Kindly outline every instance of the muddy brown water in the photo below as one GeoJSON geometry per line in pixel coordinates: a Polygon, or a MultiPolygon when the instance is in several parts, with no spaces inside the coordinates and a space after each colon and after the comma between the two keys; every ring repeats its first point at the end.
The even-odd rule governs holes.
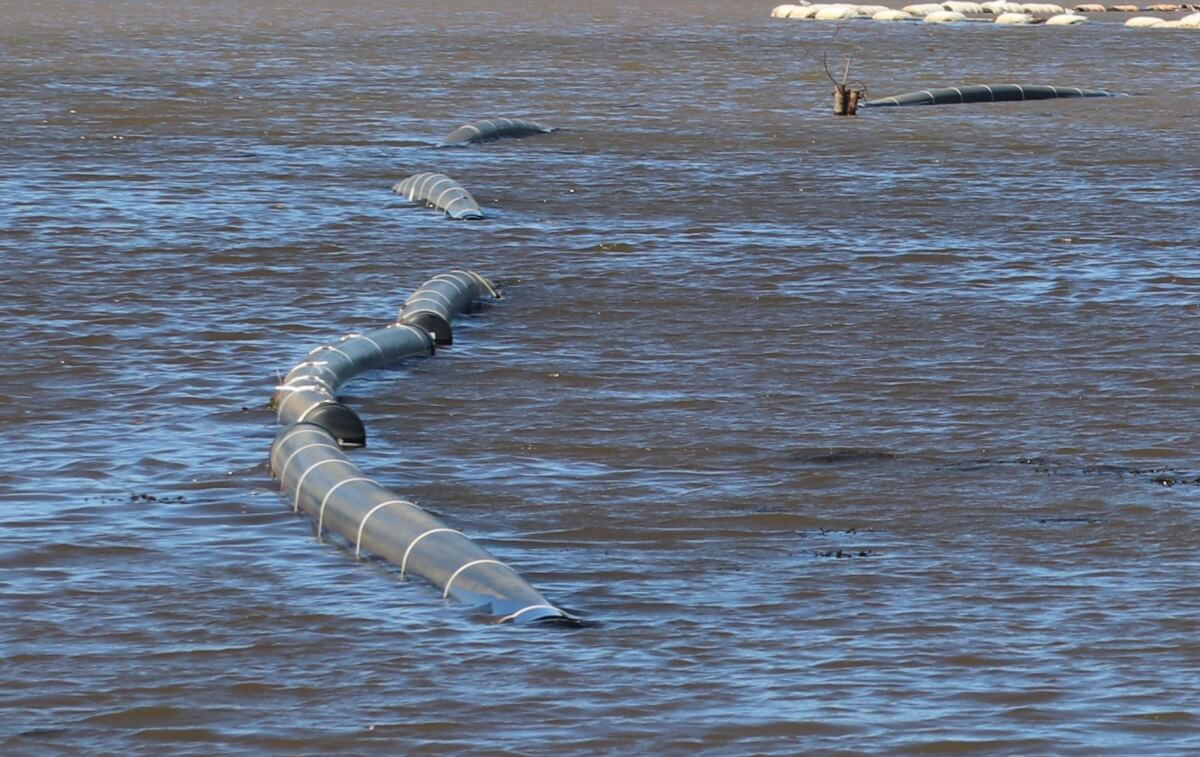
{"type": "Polygon", "coordinates": [[[1196,328],[1200,307],[1200,85],[1196,34],[1129,30],[1113,15],[1071,29],[860,23],[833,25],[769,20],[770,3],[714,2],[72,2],[4,3],[0,20],[1,327],[7,349],[0,381],[0,750],[6,754],[151,753],[1057,753],[1066,754],[1200,751],[1196,328]],[[354,457],[366,471],[472,536],[592,626],[581,630],[498,627],[381,564],[315,537],[279,496],[265,463],[275,421],[264,406],[278,375],[325,340],[387,324],[406,295],[430,276],[460,266],[498,279],[506,297],[461,325],[453,348],[347,384],[343,396],[364,416],[372,443],[354,457]],[[878,96],[959,83],[1040,83],[1119,90],[1130,98],[872,110],[855,119],[834,119],[820,56],[853,55],[853,72],[878,96]],[[392,182],[427,169],[448,173],[475,194],[489,218],[460,224],[389,194],[392,182]],[[430,146],[462,122],[498,114],[532,118],[562,131],[448,152],[430,146]]]}

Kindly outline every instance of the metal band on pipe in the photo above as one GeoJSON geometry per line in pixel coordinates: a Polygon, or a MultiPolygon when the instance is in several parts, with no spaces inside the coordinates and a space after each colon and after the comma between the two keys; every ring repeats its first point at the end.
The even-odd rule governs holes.
{"type": "Polygon", "coordinates": [[[397,499],[386,501],[376,505],[366,513],[360,523],[355,541],[355,558],[359,560],[363,533],[368,519],[377,511],[384,507],[391,505],[406,505],[411,507],[421,509],[416,504],[405,500],[397,499]]]}
{"type": "Polygon", "coordinates": [[[299,503],[300,497],[303,492],[303,483],[305,479],[311,471],[323,465],[330,463],[339,463],[351,466],[357,470],[354,465],[347,460],[339,458],[329,458],[312,464],[309,468],[304,471],[297,483],[295,497],[293,505],[293,512],[299,512],[299,503]]]}
{"type": "Polygon", "coordinates": [[[321,502],[318,514],[317,535],[317,539],[320,540],[323,526],[323,516],[327,502],[332,494],[343,485],[349,483],[365,481],[379,485],[377,481],[364,477],[351,477],[338,482],[331,487],[326,493],[321,502]]]}
{"type": "Polygon", "coordinates": [[[439,527],[425,531],[413,539],[405,550],[401,563],[400,577],[402,581],[405,575],[409,556],[416,544],[426,537],[432,534],[444,532],[453,533],[466,537],[460,532],[454,529],[443,527],[439,527]]]}
{"type": "Polygon", "coordinates": [[[486,558],[471,561],[461,566],[450,576],[445,585],[443,599],[448,598],[452,583],[464,570],[473,566],[483,564],[494,564],[508,566],[499,560],[486,558]]]}

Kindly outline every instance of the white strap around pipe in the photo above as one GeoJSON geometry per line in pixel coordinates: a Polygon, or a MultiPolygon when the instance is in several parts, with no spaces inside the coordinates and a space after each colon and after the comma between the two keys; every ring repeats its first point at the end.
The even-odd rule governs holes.
{"type": "Polygon", "coordinates": [[[389,500],[376,505],[366,513],[360,524],[355,542],[356,547],[355,554],[356,559],[360,558],[361,545],[364,529],[368,519],[377,511],[385,506],[397,504],[404,505],[419,509],[419,506],[414,503],[404,500],[389,500]]]}
{"type": "Polygon", "coordinates": [[[380,345],[374,340],[368,336],[364,335],[358,337],[370,343],[377,351],[380,355],[382,360],[386,363],[388,362],[388,357],[380,345]]]}
{"type": "MultiPolygon", "coordinates": [[[[306,433],[328,433],[323,430],[310,426],[306,427],[293,428],[280,440],[274,446],[272,453],[272,458],[274,457],[274,453],[283,448],[287,441],[297,434],[306,433]]],[[[282,476],[278,477],[282,480],[282,476]]]]}
{"type": "Polygon", "coordinates": [[[315,442],[300,447],[292,452],[286,460],[278,476],[279,481],[283,484],[285,483],[286,472],[292,459],[301,452],[306,449],[314,447],[328,447],[337,451],[338,447],[324,442],[315,442]]]}
{"type": "Polygon", "coordinates": [[[363,477],[352,477],[340,481],[329,489],[320,504],[318,521],[317,538],[320,541],[323,525],[323,512],[328,501],[333,492],[343,485],[348,483],[360,481],[368,481],[378,485],[378,482],[372,479],[363,477]]]}
{"type": "Polygon", "coordinates": [[[535,604],[520,609],[515,612],[503,617],[496,622],[501,625],[506,622],[515,621],[516,618],[528,611],[539,609],[549,609],[561,613],[562,611],[552,605],[546,604],[535,604]]]}
{"type": "Polygon", "coordinates": [[[459,574],[470,567],[481,564],[489,564],[506,565],[499,560],[493,559],[478,559],[467,563],[463,565],[454,572],[447,581],[444,590],[443,599],[447,598],[452,584],[459,574]]]}
{"type": "Polygon", "coordinates": [[[316,462],[307,468],[300,477],[297,483],[293,511],[298,513],[300,496],[302,492],[302,486],[305,479],[310,472],[320,466],[329,463],[341,463],[349,466],[353,469],[358,470],[355,466],[347,460],[339,458],[330,458],[316,462]]]}
{"type": "Polygon", "coordinates": [[[402,558],[400,575],[400,579],[403,580],[406,570],[406,566],[409,555],[417,543],[427,536],[435,533],[444,532],[455,533],[464,536],[459,531],[452,529],[443,527],[439,527],[424,532],[419,535],[408,545],[402,558]]]}

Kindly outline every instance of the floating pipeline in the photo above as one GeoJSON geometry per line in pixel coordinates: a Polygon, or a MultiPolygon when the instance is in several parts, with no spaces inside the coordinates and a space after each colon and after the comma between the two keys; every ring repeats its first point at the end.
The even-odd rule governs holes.
{"type": "Polygon", "coordinates": [[[317,347],[287,373],[271,400],[280,424],[312,423],[326,429],[342,447],[360,447],[366,444],[365,426],[354,411],[337,401],[336,394],[342,384],[363,372],[387,367],[407,357],[434,355],[436,344],[451,344],[450,323],[454,317],[477,308],[485,295],[496,297],[495,289],[487,279],[471,271],[455,270],[430,279],[408,299],[395,324],[363,334],[350,334],[333,343],[317,347]]]}
{"type": "Polygon", "coordinates": [[[537,134],[552,133],[555,129],[546,127],[529,120],[509,118],[496,118],[476,121],[458,127],[437,144],[437,148],[454,147],[464,147],[468,145],[508,137],[518,138],[537,134]]]}
{"type": "Polygon", "coordinates": [[[428,172],[414,175],[393,185],[392,191],[403,196],[410,201],[424,202],[430,207],[434,207],[445,212],[447,216],[455,220],[478,220],[484,217],[481,208],[470,193],[457,182],[443,174],[428,172]]]}
{"type": "Polygon", "coordinates": [[[1123,94],[1100,90],[1087,90],[1071,87],[1058,87],[1046,85],[1027,85],[1004,84],[1000,85],[973,85],[930,89],[872,100],[862,103],[859,107],[875,107],[917,105],[932,105],[989,102],[1004,102],[1069,98],[1119,97],[1123,94]]]}
{"type": "Polygon", "coordinates": [[[427,319],[436,315],[435,328],[480,305],[484,294],[498,296],[490,281],[471,271],[456,270],[427,281],[405,304],[398,322],[366,334],[354,334],[314,350],[288,374],[288,379],[276,391],[274,399],[281,425],[270,450],[270,468],[296,512],[303,511],[315,520],[318,539],[332,530],[354,546],[356,559],[366,551],[399,566],[401,578],[414,574],[432,583],[446,599],[452,598],[497,617],[499,622],[581,625],[581,620],[550,603],[512,568],[418,506],[372,480],[347,458],[342,449],[365,445],[365,432],[357,414],[334,399],[338,386],[363,371],[385,367],[406,356],[433,355],[438,332],[426,330],[427,319]]]}

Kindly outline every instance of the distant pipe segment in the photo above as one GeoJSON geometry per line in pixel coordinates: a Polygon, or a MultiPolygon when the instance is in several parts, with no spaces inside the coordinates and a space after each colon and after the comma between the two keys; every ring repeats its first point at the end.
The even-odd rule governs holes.
{"type": "Polygon", "coordinates": [[[1030,85],[1000,84],[996,85],[971,85],[959,87],[946,87],[930,89],[872,100],[863,103],[861,107],[875,107],[913,105],[924,105],[1037,100],[1064,98],[1118,97],[1122,94],[1101,90],[1088,90],[1072,87],[1058,87],[1046,85],[1030,85]]]}
{"type": "Polygon", "coordinates": [[[545,127],[533,121],[516,118],[495,118],[476,121],[458,127],[437,144],[438,148],[461,146],[507,137],[521,137],[552,132],[556,129],[545,127]]]}

